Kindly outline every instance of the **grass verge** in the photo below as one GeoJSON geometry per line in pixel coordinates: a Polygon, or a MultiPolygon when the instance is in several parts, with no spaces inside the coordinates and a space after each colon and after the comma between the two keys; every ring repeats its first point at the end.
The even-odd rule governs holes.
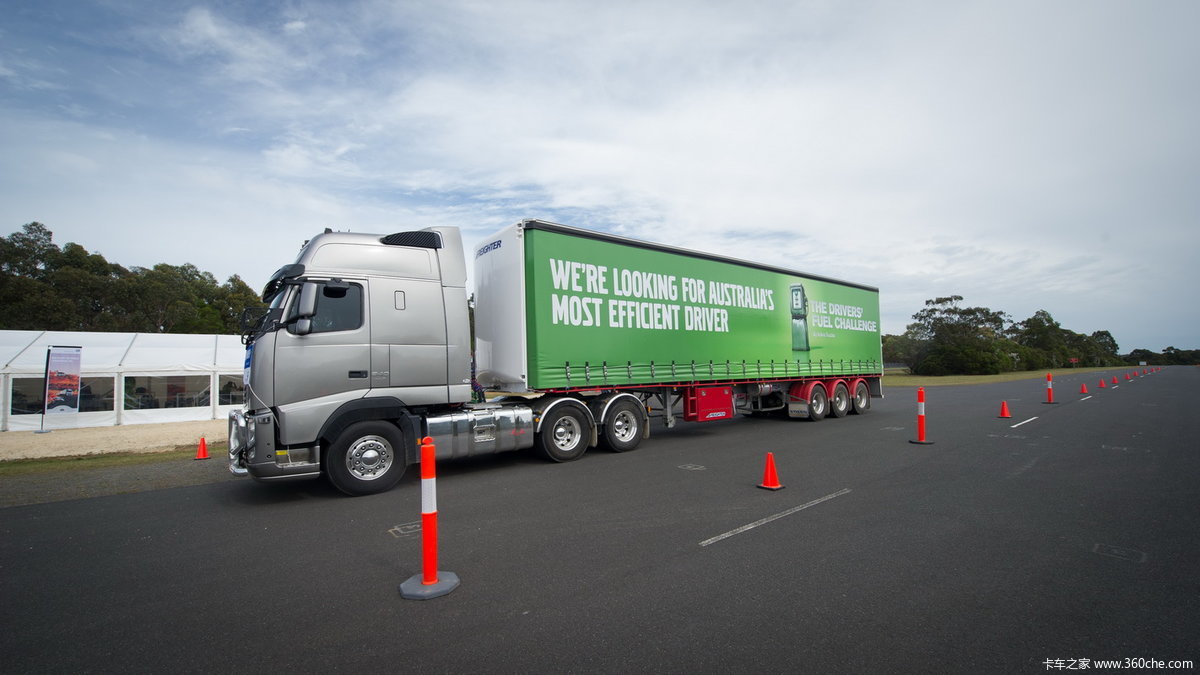
{"type": "Polygon", "coordinates": [[[923,387],[957,385],[969,385],[1016,381],[1031,379],[1044,379],[1047,373],[1051,373],[1056,377],[1072,374],[1102,372],[1115,370],[1111,368],[1069,368],[1033,371],[1024,371],[1003,373],[996,375],[984,375],[930,376],[899,374],[885,374],[883,381],[883,386],[919,386],[923,387]]]}
{"type": "MultiPolygon", "coordinates": [[[[143,465],[192,458],[196,455],[196,447],[189,445],[180,445],[173,449],[154,452],[136,453],[130,452],[81,455],[75,456],[9,460],[0,462],[0,478],[53,472],[143,465]]],[[[225,444],[208,444],[209,456],[221,460],[225,451],[225,444]]]]}

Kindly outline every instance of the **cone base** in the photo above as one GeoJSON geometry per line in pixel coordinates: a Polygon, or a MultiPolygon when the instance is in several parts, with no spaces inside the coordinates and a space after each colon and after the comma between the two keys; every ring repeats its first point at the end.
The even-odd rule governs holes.
{"type": "Polygon", "coordinates": [[[913,440],[909,440],[909,443],[915,444],[926,445],[931,445],[935,443],[932,441],[913,440]]]}
{"type": "Polygon", "coordinates": [[[781,490],[786,486],[780,485],[776,485],[772,486],[764,484],[757,485],[758,488],[774,491],[781,490]]]}
{"type": "Polygon", "coordinates": [[[423,574],[416,574],[401,584],[399,588],[402,599],[426,600],[447,595],[460,585],[460,578],[455,573],[438,570],[438,583],[427,585],[423,583],[423,574]]]}

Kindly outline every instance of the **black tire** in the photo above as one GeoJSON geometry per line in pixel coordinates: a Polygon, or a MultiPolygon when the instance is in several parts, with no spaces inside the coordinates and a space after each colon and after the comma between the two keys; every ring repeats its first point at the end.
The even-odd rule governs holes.
{"type": "Polygon", "coordinates": [[[552,461],[559,462],[573,461],[579,459],[587,450],[590,425],[587,415],[575,405],[562,405],[554,409],[543,419],[540,431],[537,436],[537,446],[546,457],[552,461]]]}
{"type": "Polygon", "coordinates": [[[366,495],[387,491],[396,485],[406,470],[405,455],[401,432],[395,425],[384,421],[366,421],[353,424],[341,433],[328,450],[325,460],[326,473],[331,483],[342,492],[352,496],[366,495]]]}
{"type": "Polygon", "coordinates": [[[634,450],[639,446],[643,436],[645,418],[644,410],[640,404],[628,398],[623,398],[612,405],[605,420],[601,441],[605,448],[614,452],[626,452],[634,450]]]}
{"type": "Polygon", "coordinates": [[[835,418],[841,418],[846,416],[852,407],[852,403],[848,389],[845,384],[839,383],[835,387],[833,395],[830,401],[830,411],[835,418]]]}
{"type": "Polygon", "coordinates": [[[817,384],[811,390],[808,399],[808,419],[815,422],[824,419],[829,410],[829,406],[827,393],[823,385],[817,384]]]}
{"type": "Polygon", "coordinates": [[[865,382],[858,382],[855,387],[854,394],[852,401],[852,408],[851,412],[854,414],[862,414],[871,408],[871,395],[868,387],[865,382]]]}

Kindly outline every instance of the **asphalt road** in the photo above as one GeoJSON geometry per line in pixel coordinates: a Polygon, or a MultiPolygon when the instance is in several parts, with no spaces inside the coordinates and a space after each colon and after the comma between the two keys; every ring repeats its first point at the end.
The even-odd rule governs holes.
{"type": "Polygon", "coordinates": [[[1199,421],[1192,398],[1200,387],[1200,368],[1176,368],[1118,383],[1098,391],[1098,376],[1058,377],[1052,406],[1041,381],[927,389],[928,445],[915,445],[915,389],[894,388],[865,415],[816,423],[754,418],[660,429],[636,453],[594,453],[562,466],[519,453],[439,465],[440,566],[463,580],[452,594],[426,602],[400,599],[398,584],[421,570],[418,471],[412,470],[394,492],[348,499],[320,482],[267,485],[237,480],[0,509],[0,672],[372,671],[465,672],[1047,672],[1048,664],[1125,658],[1200,661],[1200,486],[1199,421]],[[761,491],[765,453],[773,451],[783,490],[761,491]],[[997,418],[1001,400],[1009,403],[1012,419],[997,418]]]}

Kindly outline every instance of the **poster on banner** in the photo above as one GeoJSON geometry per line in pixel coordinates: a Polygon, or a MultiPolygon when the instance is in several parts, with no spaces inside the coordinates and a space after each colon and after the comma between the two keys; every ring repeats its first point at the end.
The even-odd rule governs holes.
{"type": "Polygon", "coordinates": [[[48,348],[45,382],[46,386],[44,410],[46,414],[78,413],[80,397],[81,347],[75,346],[52,346],[48,348]]]}

